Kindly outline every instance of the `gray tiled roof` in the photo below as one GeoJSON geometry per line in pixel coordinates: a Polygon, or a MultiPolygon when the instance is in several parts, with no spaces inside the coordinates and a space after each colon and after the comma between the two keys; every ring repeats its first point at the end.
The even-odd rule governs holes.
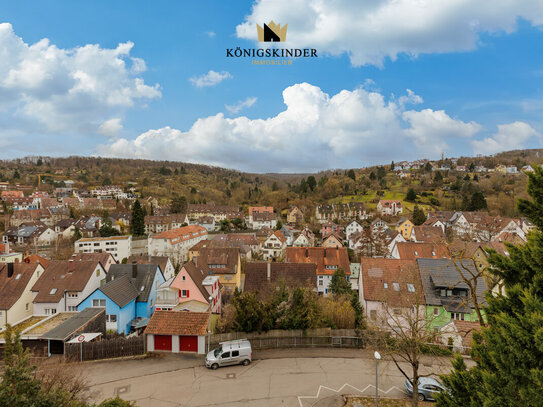
{"type": "Polygon", "coordinates": [[[157,264],[112,264],[107,274],[106,281],[108,282],[126,275],[129,277],[130,281],[137,291],[138,295],[137,302],[147,302],[152,286],[156,274],[160,269],[157,264]],[[136,272],[135,279],[133,276],[133,266],[136,266],[136,272]]]}
{"type": "Polygon", "coordinates": [[[121,308],[122,308],[133,300],[138,297],[138,292],[132,283],[127,275],[123,275],[110,281],[100,288],[100,292],[101,291],[121,308]]]}
{"type": "Polygon", "coordinates": [[[79,312],[64,322],[41,336],[42,339],[59,340],[65,341],[66,339],[70,339],[71,336],[90,321],[96,317],[101,313],[105,313],[105,308],[87,308],[80,312],[79,312]]]}
{"type": "MultiPolygon", "coordinates": [[[[440,288],[446,288],[450,289],[457,288],[461,288],[468,289],[469,286],[463,280],[457,268],[451,259],[433,259],[419,258],[417,261],[420,272],[426,303],[427,305],[444,306],[448,311],[467,312],[469,307],[473,308],[473,303],[469,292],[467,298],[459,297],[447,297],[445,298],[440,296],[440,288]]],[[[474,262],[468,259],[460,261],[456,261],[459,268],[468,279],[471,278],[471,273],[478,275],[474,262]],[[472,272],[463,271],[463,266],[472,272]]],[[[486,286],[483,279],[480,275],[477,279],[477,297],[479,304],[485,304],[485,296],[486,286]]]]}

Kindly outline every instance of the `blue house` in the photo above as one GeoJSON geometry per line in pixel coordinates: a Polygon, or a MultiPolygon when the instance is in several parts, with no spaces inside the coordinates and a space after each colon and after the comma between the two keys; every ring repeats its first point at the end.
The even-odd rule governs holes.
{"type": "Polygon", "coordinates": [[[106,277],[106,284],[93,292],[77,306],[79,311],[88,307],[106,307],[106,329],[116,329],[119,333],[127,333],[151,317],[155,308],[158,288],[165,280],[159,266],[155,264],[116,264],[111,265],[106,277]]]}
{"type": "Polygon", "coordinates": [[[111,281],[97,289],[84,299],[78,306],[78,312],[88,308],[106,308],[106,329],[115,331],[126,334],[130,331],[131,323],[135,318],[136,312],[136,299],[139,295],[128,276],[122,276],[122,277],[111,281]]]}

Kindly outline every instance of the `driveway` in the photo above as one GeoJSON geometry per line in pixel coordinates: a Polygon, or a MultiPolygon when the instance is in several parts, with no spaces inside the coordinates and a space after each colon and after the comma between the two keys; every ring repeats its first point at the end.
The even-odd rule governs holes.
{"type": "MultiPolygon", "coordinates": [[[[350,349],[280,349],[254,352],[254,362],[247,367],[239,366],[224,367],[214,371],[203,367],[203,356],[166,354],[155,357],[137,359],[87,363],[83,365],[91,386],[94,401],[98,401],[118,395],[127,400],[136,400],[139,407],[206,406],[329,406],[337,405],[338,394],[362,394],[370,396],[375,394],[375,362],[370,351],[350,349]]],[[[404,379],[392,361],[383,360],[379,364],[379,388],[381,397],[406,397],[403,388],[404,379]]],[[[447,358],[426,360],[422,368],[424,373],[443,373],[448,371],[450,364],[447,358]]]]}

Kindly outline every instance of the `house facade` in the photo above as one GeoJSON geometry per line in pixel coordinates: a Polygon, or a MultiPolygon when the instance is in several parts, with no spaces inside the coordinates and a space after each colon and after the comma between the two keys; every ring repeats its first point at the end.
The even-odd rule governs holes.
{"type": "Polygon", "coordinates": [[[401,201],[395,200],[380,200],[377,205],[377,210],[380,215],[396,216],[403,213],[403,206],[401,201]]]}
{"type": "Polygon", "coordinates": [[[287,247],[287,243],[286,239],[280,231],[276,231],[268,237],[265,241],[262,248],[262,255],[264,260],[280,259],[284,257],[285,251],[287,247]]]}
{"type": "Polygon", "coordinates": [[[75,242],[75,253],[96,253],[105,252],[110,253],[117,262],[120,262],[131,255],[132,236],[112,236],[110,237],[102,237],[84,238],[80,239],[75,242]]]}
{"type": "Polygon", "coordinates": [[[194,225],[182,227],[157,234],[148,238],[148,251],[151,256],[166,256],[170,258],[174,264],[182,264],[188,260],[188,253],[189,249],[201,241],[207,239],[208,233],[206,229],[200,226],[194,225]]]}

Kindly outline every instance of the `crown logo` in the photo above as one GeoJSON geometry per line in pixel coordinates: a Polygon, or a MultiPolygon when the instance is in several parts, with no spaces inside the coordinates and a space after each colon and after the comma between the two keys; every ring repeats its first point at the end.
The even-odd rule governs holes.
{"type": "Polygon", "coordinates": [[[286,24],[281,28],[280,24],[275,24],[273,20],[268,24],[263,24],[263,27],[257,24],[258,42],[282,42],[286,41],[287,28],[288,24],[286,24]]]}

